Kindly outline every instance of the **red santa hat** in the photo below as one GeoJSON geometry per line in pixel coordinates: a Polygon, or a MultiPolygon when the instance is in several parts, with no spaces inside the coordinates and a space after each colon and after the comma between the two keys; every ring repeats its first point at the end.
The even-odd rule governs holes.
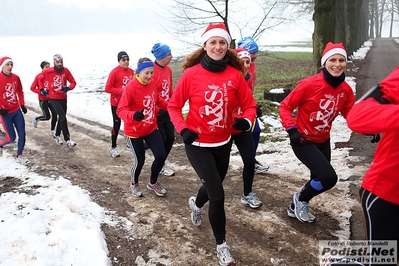
{"type": "Polygon", "coordinates": [[[2,70],[5,65],[9,62],[10,62],[14,61],[9,57],[2,57],[0,60],[0,69],[2,70]]]}
{"type": "Polygon", "coordinates": [[[347,61],[347,54],[342,42],[335,44],[331,42],[328,42],[323,52],[321,60],[322,67],[329,57],[335,54],[339,54],[344,56],[347,61]]]}
{"type": "Polygon", "coordinates": [[[237,54],[237,57],[241,59],[242,58],[248,58],[250,61],[251,63],[251,56],[250,54],[246,49],[242,48],[239,48],[235,49],[235,50],[237,54]]]}
{"type": "Polygon", "coordinates": [[[209,39],[212,37],[221,37],[225,39],[227,41],[228,45],[229,46],[230,46],[231,40],[231,38],[227,30],[225,25],[222,23],[211,23],[206,29],[204,33],[202,34],[201,39],[202,44],[203,44],[209,39]]]}

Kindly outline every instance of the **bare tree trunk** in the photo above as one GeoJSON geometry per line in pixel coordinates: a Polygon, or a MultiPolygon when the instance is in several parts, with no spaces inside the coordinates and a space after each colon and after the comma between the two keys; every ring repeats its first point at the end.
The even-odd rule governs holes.
{"type": "Polygon", "coordinates": [[[375,36],[374,29],[375,21],[374,17],[375,19],[374,13],[375,7],[374,9],[375,1],[377,0],[371,0],[370,7],[369,6],[370,14],[369,16],[370,20],[370,38],[374,38],[375,36]]]}
{"type": "Polygon", "coordinates": [[[362,3],[361,22],[360,26],[361,36],[361,41],[362,43],[366,41],[370,38],[369,31],[370,22],[369,21],[369,0],[363,0],[362,3]]]}
{"type": "Polygon", "coordinates": [[[383,36],[382,35],[382,29],[384,21],[385,6],[385,2],[387,1],[383,0],[382,0],[380,5],[381,7],[379,19],[380,23],[379,21],[379,37],[383,36]]]}
{"type": "Polygon", "coordinates": [[[394,7],[394,1],[391,1],[391,17],[390,22],[389,37],[392,38],[393,31],[394,15],[395,14],[394,7]]]}
{"type": "Polygon", "coordinates": [[[314,72],[317,73],[321,65],[320,61],[324,47],[330,41],[335,41],[335,1],[327,0],[315,0],[315,5],[313,17],[314,24],[313,43],[313,58],[315,67],[314,72]]]}
{"type": "Polygon", "coordinates": [[[345,9],[345,38],[346,50],[349,56],[360,47],[362,43],[361,40],[361,34],[360,30],[361,26],[360,24],[361,20],[362,0],[353,0],[351,1],[342,1],[346,4],[344,5],[345,9]]]}
{"type": "Polygon", "coordinates": [[[380,38],[381,37],[381,33],[379,31],[379,9],[378,0],[373,0],[374,4],[373,6],[374,8],[374,19],[373,17],[375,24],[375,28],[376,38],[380,38]]]}

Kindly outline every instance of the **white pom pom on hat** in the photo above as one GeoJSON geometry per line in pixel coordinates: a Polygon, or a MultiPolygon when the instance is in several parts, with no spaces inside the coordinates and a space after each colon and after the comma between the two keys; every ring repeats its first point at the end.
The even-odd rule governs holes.
{"type": "Polygon", "coordinates": [[[222,23],[211,23],[211,25],[210,23],[203,34],[202,33],[201,40],[202,44],[203,44],[209,39],[212,37],[221,37],[225,39],[227,41],[228,45],[229,46],[230,46],[231,40],[231,38],[227,30],[226,26],[222,23]]]}
{"type": "Polygon", "coordinates": [[[344,56],[347,61],[347,54],[342,42],[336,44],[331,42],[328,42],[323,52],[321,60],[322,67],[329,57],[335,54],[339,54],[344,56]]]}

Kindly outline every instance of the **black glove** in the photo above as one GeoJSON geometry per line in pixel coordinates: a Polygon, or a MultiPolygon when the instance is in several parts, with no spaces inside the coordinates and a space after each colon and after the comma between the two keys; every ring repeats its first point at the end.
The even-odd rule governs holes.
{"type": "Polygon", "coordinates": [[[46,89],[42,88],[41,90],[40,88],[40,95],[45,96],[49,95],[48,94],[48,91],[46,89]]]}
{"type": "Polygon", "coordinates": [[[63,86],[62,89],[62,91],[66,93],[67,92],[70,90],[72,90],[67,86],[63,86]]]}
{"type": "Polygon", "coordinates": [[[142,111],[136,111],[133,116],[133,119],[137,121],[142,121],[144,118],[144,109],[140,110],[142,111]]]}
{"type": "Polygon", "coordinates": [[[290,137],[291,144],[302,144],[303,141],[306,141],[306,139],[302,133],[298,132],[297,128],[293,128],[289,130],[287,130],[288,135],[289,133],[289,139],[290,137]]]}
{"type": "Polygon", "coordinates": [[[371,139],[371,143],[377,143],[379,142],[381,138],[379,133],[375,134],[367,134],[367,136],[372,136],[373,138],[371,139]]]}
{"type": "Polygon", "coordinates": [[[257,110],[256,115],[257,117],[261,117],[263,112],[262,111],[261,107],[258,105],[257,106],[257,110]]]}
{"type": "Polygon", "coordinates": [[[26,114],[27,112],[27,110],[25,106],[23,105],[20,106],[23,113],[26,114]]]}
{"type": "Polygon", "coordinates": [[[183,138],[183,142],[186,144],[190,144],[194,142],[197,139],[199,139],[199,137],[197,133],[188,129],[189,128],[186,128],[182,130],[180,134],[183,138]]]}
{"type": "Polygon", "coordinates": [[[234,129],[237,130],[247,131],[250,130],[250,125],[248,121],[246,119],[242,118],[234,118],[235,122],[236,121],[234,125],[233,126],[234,129]]]}
{"type": "Polygon", "coordinates": [[[0,115],[3,116],[8,114],[8,110],[4,109],[0,109],[0,115]]]}

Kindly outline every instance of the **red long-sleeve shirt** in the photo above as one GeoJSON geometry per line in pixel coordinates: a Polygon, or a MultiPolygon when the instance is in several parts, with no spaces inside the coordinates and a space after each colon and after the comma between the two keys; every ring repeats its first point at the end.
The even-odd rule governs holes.
{"type": "Polygon", "coordinates": [[[22,84],[18,75],[12,74],[8,76],[1,72],[0,73],[0,109],[6,109],[10,113],[14,112],[20,109],[20,105],[25,105],[24,98],[24,94],[22,84]]]}
{"type": "Polygon", "coordinates": [[[40,87],[39,84],[39,80],[40,78],[43,74],[43,72],[42,72],[37,75],[36,76],[30,88],[31,91],[38,94],[38,100],[41,101],[48,100],[48,95],[44,96],[43,97],[40,93],[40,89],[43,88],[47,88],[48,86],[48,85],[47,81],[44,81],[44,87],[40,87]]]}
{"type": "Polygon", "coordinates": [[[107,80],[105,87],[105,91],[110,94],[110,102],[111,106],[118,106],[119,101],[121,97],[123,90],[126,86],[130,80],[132,80],[134,76],[134,72],[133,69],[129,68],[125,69],[117,65],[110,73],[107,80]]]}
{"type": "Polygon", "coordinates": [[[58,72],[52,67],[44,70],[42,76],[39,76],[39,84],[40,88],[46,88],[46,82],[47,80],[48,96],[49,99],[67,99],[67,94],[62,89],[63,86],[68,86],[72,91],[76,86],[76,82],[74,78],[68,68],[64,68],[61,72],[58,72]],[[69,86],[68,84],[69,81],[69,86]]]}
{"type": "Polygon", "coordinates": [[[172,96],[173,92],[173,88],[172,71],[170,67],[168,66],[163,67],[159,65],[155,62],[154,65],[154,76],[152,77],[152,81],[156,83],[159,96],[160,97],[165,101],[168,102],[172,96]]]}
{"type": "Polygon", "coordinates": [[[173,124],[178,132],[181,132],[185,127],[197,133],[200,138],[192,144],[200,146],[220,146],[227,142],[231,136],[233,105],[233,100],[237,99],[243,113],[241,116],[253,122],[256,115],[256,104],[252,95],[241,72],[229,65],[221,72],[211,72],[203,68],[200,63],[185,70],[178,82],[168,106],[168,110],[173,124]],[[188,99],[190,109],[185,120],[183,117],[182,109],[188,99]]]}
{"type": "Polygon", "coordinates": [[[155,82],[151,81],[150,83],[146,84],[141,83],[136,77],[129,82],[122,93],[116,113],[124,122],[124,134],[129,137],[136,138],[148,135],[157,129],[157,123],[156,116],[159,111],[158,105],[163,105],[158,102],[163,100],[159,98],[155,82]],[[143,110],[144,118],[142,121],[133,120],[134,112],[143,110]]]}
{"type": "Polygon", "coordinates": [[[347,118],[348,126],[354,131],[365,134],[382,133],[382,137],[377,146],[372,163],[365,175],[362,183],[362,187],[383,199],[392,203],[399,204],[399,180],[398,176],[399,170],[399,116],[399,66],[379,84],[384,98],[388,100],[391,104],[382,104],[371,98],[360,102],[354,105],[347,118]]]}
{"type": "Polygon", "coordinates": [[[288,129],[296,126],[299,132],[303,134],[307,140],[312,141],[317,143],[321,143],[329,139],[333,120],[337,117],[340,112],[345,119],[355,101],[353,90],[344,80],[336,89],[325,80],[322,72],[314,75],[300,81],[293,91],[280,103],[279,110],[281,120],[284,128],[288,129]],[[295,108],[298,108],[295,119],[292,114],[295,108]]]}

